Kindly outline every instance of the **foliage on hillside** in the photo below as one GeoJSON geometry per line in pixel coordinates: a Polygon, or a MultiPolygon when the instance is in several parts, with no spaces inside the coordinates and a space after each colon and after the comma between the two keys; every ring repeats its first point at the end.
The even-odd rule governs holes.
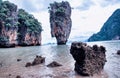
{"type": "Polygon", "coordinates": [[[19,9],[18,14],[18,19],[19,25],[17,26],[22,26],[20,25],[26,26],[28,30],[26,31],[29,32],[33,32],[38,33],[42,31],[41,23],[37,21],[39,20],[35,19],[35,17],[33,15],[29,14],[24,10],[23,9],[19,9]]]}
{"type": "Polygon", "coordinates": [[[120,39],[120,9],[117,9],[110,17],[104,24],[100,31],[101,32],[96,33],[98,34],[94,34],[87,40],[90,41],[100,41],[107,40],[120,39]]]}
{"type": "Polygon", "coordinates": [[[0,1],[1,2],[3,3],[1,3],[0,12],[0,20],[3,21],[4,25],[4,26],[9,27],[14,26],[12,27],[17,26],[18,22],[13,22],[13,21],[18,19],[16,18],[14,18],[13,12],[16,12],[17,10],[17,6],[15,4],[11,3],[8,1],[4,1],[4,2],[0,1]]]}

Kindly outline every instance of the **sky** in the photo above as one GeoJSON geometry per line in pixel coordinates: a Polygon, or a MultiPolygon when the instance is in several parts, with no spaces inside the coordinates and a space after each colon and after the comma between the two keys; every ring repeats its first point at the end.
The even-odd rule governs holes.
{"type": "Polygon", "coordinates": [[[42,27],[44,31],[43,30],[43,41],[48,39],[49,37],[50,39],[51,38],[50,31],[49,15],[48,10],[49,4],[54,2],[55,1],[59,2],[64,1],[68,1],[73,9],[72,8],[72,13],[71,17],[72,21],[72,29],[71,33],[70,38],[77,36],[80,36],[84,34],[82,33],[87,33],[83,35],[87,35],[88,32],[92,32],[91,36],[94,33],[98,32],[101,28],[103,25],[116,9],[120,8],[120,0],[7,0],[9,1],[16,4],[17,6],[18,4],[18,8],[22,8],[24,9],[31,14],[33,14],[39,21],[40,22],[42,23],[42,27]],[[48,38],[46,38],[45,39],[44,35],[48,35],[47,36],[48,38]]]}

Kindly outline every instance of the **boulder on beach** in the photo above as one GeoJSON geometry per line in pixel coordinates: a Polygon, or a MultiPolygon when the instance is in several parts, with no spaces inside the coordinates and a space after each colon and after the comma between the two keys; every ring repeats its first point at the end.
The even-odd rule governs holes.
{"type": "Polygon", "coordinates": [[[21,61],[23,59],[17,59],[17,62],[21,61]]]}
{"type": "Polygon", "coordinates": [[[120,55],[120,50],[118,50],[117,53],[117,55],[120,55]]]}
{"type": "Polygon", "coordinates": [[[34,66],[40,64],[44,63],[45,61],[45,57],[39,56],[37,54],[35,59],[34,59],[32,63],[31,62],[27,62],[25,66],[26,67],[34,66]]]}
{"type": "Polygon", "coordinates": [[[49,8],[50,18],[51,34],[52,37],[56,37],[57,43],[59,45],[66,44],[67,41],[69,37],[71,31],[72,23],[70,16],[71,18],[71,8],[70,4],[66,1],[61,1],[63,2],[55,2],[50,4],[50,7],[47,8],[49,8]]]}
{"type": "Polygon", "coordinates": [[[56,62],[57,61],[55,61],[51,62],[51,63],[46,66],[48,67],[56,67],[63,66],[61,64],[56,62]]]}
{"type": "Polygon", "coordinates": [[[4,66],[3,65],[2,61],[1,63],[0,61],[0,67],[4,66]]]}
{"type": "Polygon", "coordinates": [[[36,65],[40,64],[45,62],[45,57],[39,56],[38,57],[38,54],[32,63],[33,66],[36,65]]]}
{"type": "Polygon", "coordinates": [[[71,53],[73,57],[76,62],[75,63],[75,71],[79,74],[85,76],[93,76],[95,74],[100,73],[103,69],[106,61],[106,57],[105,53],[106,51],[105,47],[101,46],[100,47],[96,45],[93,45],[92,47],[86,44],[87,43],[77,42],[73,42],[71,46],[70,53],[71,53]]]}
{"type": "Polygon", "coordinates": [[[25,66],[25,67],[29,67],[32,66],[31,62],[27,62],[25,66]]]}
{"type": "Polygon", "coordinates": [[[22,77],[18,75],[17,77],[16,75],[16,78],[20,78],[22,77]]]}

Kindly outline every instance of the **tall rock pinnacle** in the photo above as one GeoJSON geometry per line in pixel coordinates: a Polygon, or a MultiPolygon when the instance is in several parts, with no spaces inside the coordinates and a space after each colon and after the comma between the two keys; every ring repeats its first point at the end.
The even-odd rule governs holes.
{"type": "Polygon", "coordinates": [[[52,37],[56,37],[57,43],[58,45],[65,44],[66,44],[67,41],[69,37],[71,30],[72,22],[70,17],[71,15],[71,8],[68,2],[64,1],[66,2],[63,1],[59,3],[57,2],[53,2],[55,3],[50,4],[49,10],[50,14],[50,21],[51,31],[51,35],[52,37]]]}

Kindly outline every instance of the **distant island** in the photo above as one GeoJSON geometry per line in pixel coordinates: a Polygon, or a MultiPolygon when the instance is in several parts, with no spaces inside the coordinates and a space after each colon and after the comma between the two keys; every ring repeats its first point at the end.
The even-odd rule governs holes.
{"type": "Polygon", "coordinates": [[[99,41],[112,40],[120,40],[120,9],[117,9],[109,18],[104,24],[100,31],[97,33],[92,35],[88,40],[89,41],[99,41]]]}

